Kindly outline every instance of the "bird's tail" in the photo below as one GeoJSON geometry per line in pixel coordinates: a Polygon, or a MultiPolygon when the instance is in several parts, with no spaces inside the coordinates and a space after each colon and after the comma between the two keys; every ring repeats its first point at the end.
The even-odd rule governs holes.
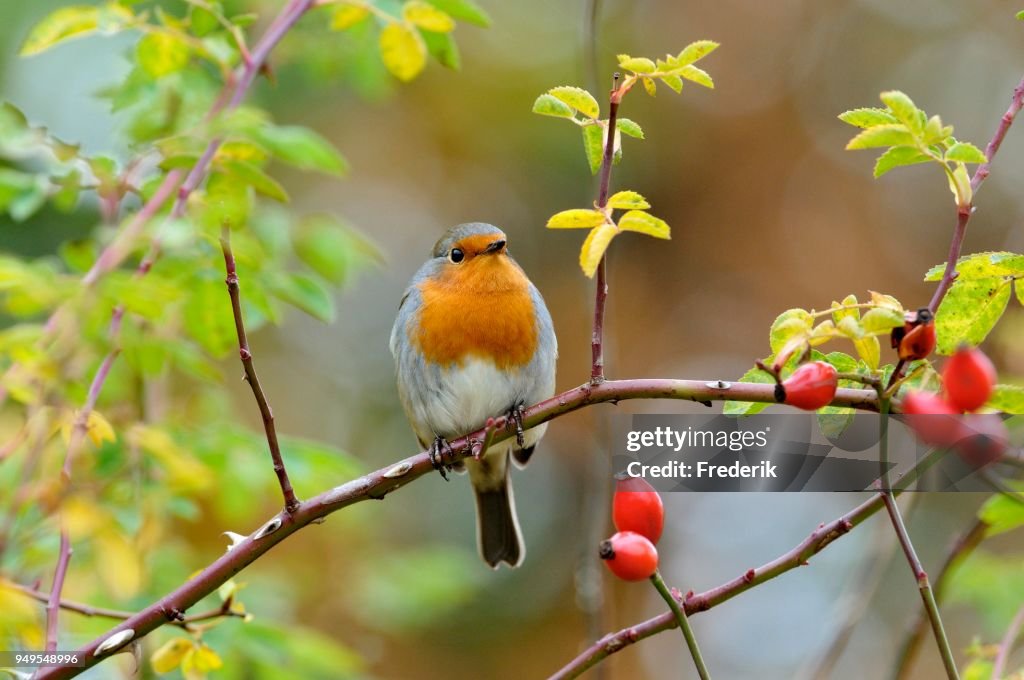
{"type": "Polygon", "coordinates": [[[490,484],[481,484],[478,480],[474,480],[477,508],[478,548],[482,557],[487,564],[496,569],[502,561],[512,567],[518,567],[526,555],[516,514],[507,453],[499,461],[485,461],[492,464],[500,464],[503,470],[494,470],[496,479],[490,484]]]}

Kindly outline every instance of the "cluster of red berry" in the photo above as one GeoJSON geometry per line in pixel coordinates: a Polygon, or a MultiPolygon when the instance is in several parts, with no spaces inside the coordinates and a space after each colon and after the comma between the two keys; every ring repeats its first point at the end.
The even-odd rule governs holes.
{"type": "Polygon", "coordinates": [[[983,406],[991,397],[997,377],[993,364],[983,352],[976,348],[961,347],[946,363],[942,372],[943,392],[939,394],[916,391],[909,392],[902,401],[901,410],[906,416],[906,421],[921,441],[932,446],[951,447],[968,463],[980,467],[999,459],[1008,447],[1008,432],[1003,419],[995,414],[970,414],[983,406]]]}
{"type": "Polygon", "coordinates": [[[658,555],[655,545],[661,537],[664,525],[664,508],[660,494],[643,478],[621,477],[616,480],[616,489],[613,499],[613,522],[617,532],[609,539],[600,544],[599,555],[618,578],[628,581],[639,581],[651,578],[658,570],[658,555]]]}

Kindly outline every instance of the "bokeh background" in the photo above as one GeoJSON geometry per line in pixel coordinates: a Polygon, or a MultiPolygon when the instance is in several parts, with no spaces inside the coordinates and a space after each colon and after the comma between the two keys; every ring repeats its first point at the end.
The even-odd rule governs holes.
{"type": "MultiPolygon", "coordinates": [[[[642,124],[647,140],[627,140],[612,186],[641,191],[673,229],[670,243],[629,236],[615,240],[610,256],[606,364],[609,377],[736,378],[768,352],[767,329],[778,312],[794,306],[822,308],[850,293],[887,292],[911,307],[926,303],[933,288],[921,276],[945,257],[956,213],[940,171],[921,165],[872,180],[873,153],[842,150],[852,131],[835,117],[845,109],[876,104],[879,91],[901,88],[921,107],[955,125],[957,137],[984,147],[1024,69],[1024,26],[1006,0],[707,1],[604,1],[595,38],[602,92],[619,53],[657,56],[704,37],[723,43],[705,62],[717,88],[629,95],[620,113],[642,124]]],[[[483,2],[494,21],[489,30],[460,25],[461,72],[431,66],[419,80],[399,89],[375,63],[347,71],[345,38],[305,20],[277,51],[276,84],[260,83],[254,96],[280,121],[307,124],[336,143],[353,165],[345,181],[284,170],[275,173],[293,195],[294,211],[336,213],[369,235],[386,258],[337,296],[338,321],[328,326],[293,311],[282,327],[265,327],[250,339],[281,431],[334,444],[373,468],[412,453],[416,445],[399,406],[387,340],[402,289],[445,227],[464,221],[490,221],[508,232],[511,250],[546,298],[560,342],[558,389],[579,385],[588,375],[592,285],[576,267],[581,235],[542,227],[554,211],[590,204],[596,189],[572,126],[529,113],[535,96],[556,84],[585,84],[582,2],[516,2],[483,2]],[[317,54],[297,68],[291,56],[317,54]]],[[[609,412],[690,412],[704,407],[673,402],[636,402],[588,409],[553,422],[532,466],[513,479],[529,556],[521,570],[491,573],[475,558],[473,505],[466,479],[426,478],[379,503],[341,513],[285,543],[244,573],[246,604],[258,619],[293,618],[360,656],[364,675],[385,678],[539,678],[563,665],[594,637],[659,613],[664,608],[651,587],[611,582],[594,559],[595,538],[605,533],[610,480],[602,474],[609,412]]],[[[695,618],[693,624],[716,678],[796,678],[813,666],[849,615],[850,596],[868,608],[832,678],[883,677],[921,600],[886,523],[878,516],[801,568],[695,618]]],[[[682,589],[705,590],[771,559],[859,501],[854,494],[667,494],[668,526],[660,547],[666,580],[682,589]]],[[[120,153],[119,121],[93,93],[124,75],[131,36],[74,41],[30,60],[16,58],[19,42],[32,24],[60,1],[0,4],[0,92],[35,121],[90,151],[120,153]]],[[[1023,250],[1024,130],[1012,130],[979,197],[964,251],[1023,250]]],[[[931,571],[985,497],[947,494],[919,498],[908,522],[923,559],[931,571]]],[[[965,594],[946,604],[948,633],[960,651],[976,636],[996,642],[1024,593],[1018,580],[992,582],[992,610],[965,594]]],[[[277,508],[274,493],[251,495],[236,527],[199,519],[175,527],[200,561],[166,567],[157,580],[171,586],[222,551],[221,530],[249,531],[277,508]]],[[[688,676],[691,664],[675,632],[626,649],[604,665],[605,678],[688,676]]],[[[34,256],[50,252],[67,234],[92,226],[89,216],[56,220],[51,213],[24,224],[0,224],[2,250],[34,256]]],[[[1024,375],[1024,315],[1016,307],[985,346],[1006,379],[1024,375]]],[[[258,429],[258,416],[245,385],[228,380],[238,420],[258,429]]],[[[1013,565],[1024,562],[1020,537],[995,539],[985,548],[1013,565]]],[[[928,639],[913,678],[939,677],[939,659],[928,639]]],[[[308,495],[344,480],[325,478],[299,492],[308,495]]],[[[278,3],[252,2],[265,22],[278,3]]],[[[226,622],[224,636],[247,634],[241,622],[226,622]]],[[[259,450],[250,465],[270,475],[269,463],[259,450]]],[[[99,670],[93,678],[128,672],[124,664],[99,670]]]]}

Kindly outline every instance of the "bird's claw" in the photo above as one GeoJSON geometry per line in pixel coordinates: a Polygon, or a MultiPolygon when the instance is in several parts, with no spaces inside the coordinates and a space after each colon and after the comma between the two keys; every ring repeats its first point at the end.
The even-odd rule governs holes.
{"type": "Polygon", "coordinates": [[[523,404],[521,402],[513,405],[506,417],[506,429],[514,429],[516,437],[516,441],[519,448],[523,448],[525,443],[523,426],[524,414],[523,404]]]}
{"type": "Polygon", "coordinates": [[[454,452],[449,443],[443,437],[437,436],[428,451],[428,455],[431,463],[434,469],[439,471],[442,477],[445,481],[449,481],[446,471],[451,469],[451,463],[445,461],[446,455],[450,460],[454,458],[454,452]]]}

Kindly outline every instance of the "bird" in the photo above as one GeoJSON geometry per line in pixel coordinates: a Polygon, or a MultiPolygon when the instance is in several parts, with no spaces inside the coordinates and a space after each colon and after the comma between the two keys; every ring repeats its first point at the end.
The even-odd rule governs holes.
{"type": "Polygon", "coordinates": [[[522,431],[522,408],[554,396],[557,343],[552,320],[541,294],[509,253],[507,235],[494,225],[475,221],[449,228],[433,247],[430,258],[414,274],[402,298],[390,338],[390,349],[395,361],[398,392],[404,411],[421,446],[430,449],[431,459],[444,476],[443,453],[449,439],[483,428],[491,417],[507,416],[505,422],[516,427],[517,435],[488,447],[482,458],[469,458],[451,467],[468,475],[475,494],[477,517],[477,541],[481,558],[492,568],[520,566],[526,553],[516,512],[510,477],[510,454],[518,467],[525,466],[548,425],[544,424],[522,431]]]}

